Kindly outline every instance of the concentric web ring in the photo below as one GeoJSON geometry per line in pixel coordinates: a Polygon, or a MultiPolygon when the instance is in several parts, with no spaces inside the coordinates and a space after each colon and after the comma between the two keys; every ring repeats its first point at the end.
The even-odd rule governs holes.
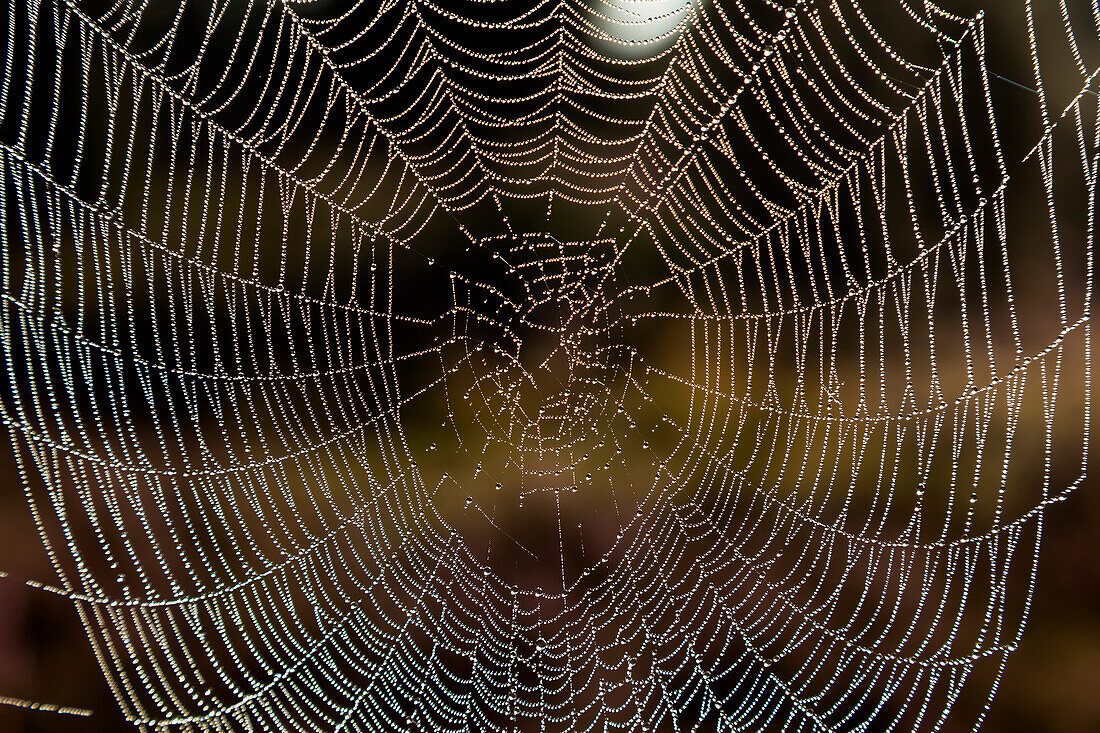
{"type": "Polygon", "coordinates": [[[31,511],[58,578],[46,588],[71,599],[124,716],[146,730],[928,730],[980,726],[1028,617],[1046,508],[1083,484],[1089,455],[1100,10],[1067,0],[997,10],[1019,26],[1019,48],[988,48],[985,15],[906,0],[509,0],[450,3],[20,0],[4,9],[0,110],[3,411],[31,511]]]}

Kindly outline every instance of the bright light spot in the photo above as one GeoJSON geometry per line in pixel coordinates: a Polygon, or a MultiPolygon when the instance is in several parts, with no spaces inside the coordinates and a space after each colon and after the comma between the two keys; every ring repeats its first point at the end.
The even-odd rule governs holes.
{"type": "Polygon", "coordinates": [[[617,55],[642,56],[650,55],[664,48],[671,43],[682,30],[681,26],[699,0],[602,0],[593,5],[601,39],[614,47],[617,55]]]}

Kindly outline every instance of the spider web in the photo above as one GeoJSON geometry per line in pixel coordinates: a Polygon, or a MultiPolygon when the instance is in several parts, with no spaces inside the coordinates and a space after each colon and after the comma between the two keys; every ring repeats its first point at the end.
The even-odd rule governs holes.
{"type": "Polygon", "coordinates": [[[1091,411],[1092,234],[1097,166],[1096,5],[1019,3],[1018,82],[990,70],[984,15],[957,15],[926,2],[714,0],[529,0],[445,3],[88,2],[23,0],[3,10],[4,81],[0,94],[4,414],[30,509],[59,580],[43,588],[71,599],[124,716],[146,730],[906,730],[980,726],[1028,617],[1045,510],[1084,483],[1091,411]]]}

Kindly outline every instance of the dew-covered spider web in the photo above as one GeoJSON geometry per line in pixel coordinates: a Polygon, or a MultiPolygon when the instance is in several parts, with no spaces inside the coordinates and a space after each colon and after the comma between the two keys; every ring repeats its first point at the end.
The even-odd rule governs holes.
{"type": "Polygon", "coordinates": [[[57,575],[35,585],[71,600],[123,715],[144,730],[755,731],[972,729],[982,723],[1030,612],[1045,511],[1084,484],[1089,451],[1100,8],[1086,0],[1013,0],[959,10],[920,0],[482,0],[454,1],[14,0],[1,11],[0,141],[2,409],[29,509],[57,575]],[[1009,28],[1018,42],[989,46],[989,24],[1009,28]]]}

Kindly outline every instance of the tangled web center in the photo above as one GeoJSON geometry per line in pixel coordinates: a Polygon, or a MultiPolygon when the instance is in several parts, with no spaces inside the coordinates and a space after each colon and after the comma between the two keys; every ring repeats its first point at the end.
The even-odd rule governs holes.
{"type": "Polygon", "coordinates": [[[645,367],[634,344],[618,296],[600,291],[599,271],[584,261],[579,267],[559,258],[533,259],[505,270],[507,277],[525,276],[525,281],[480,281],[465,289],[455,285],[454,303],[439,320],[444,400],[433,402],[428,420],[441,428],[422,449],[420,467],[442,484],[435,496],[436,505],[490,571],[519,584],[568,585],[592,567],[642,514],[641,504],[656,480],[656,447],[675,435],[672,425],[647,392],[645,367]],[[558,548],[554,556],[542,557],[530,547],[558,548]]]}

